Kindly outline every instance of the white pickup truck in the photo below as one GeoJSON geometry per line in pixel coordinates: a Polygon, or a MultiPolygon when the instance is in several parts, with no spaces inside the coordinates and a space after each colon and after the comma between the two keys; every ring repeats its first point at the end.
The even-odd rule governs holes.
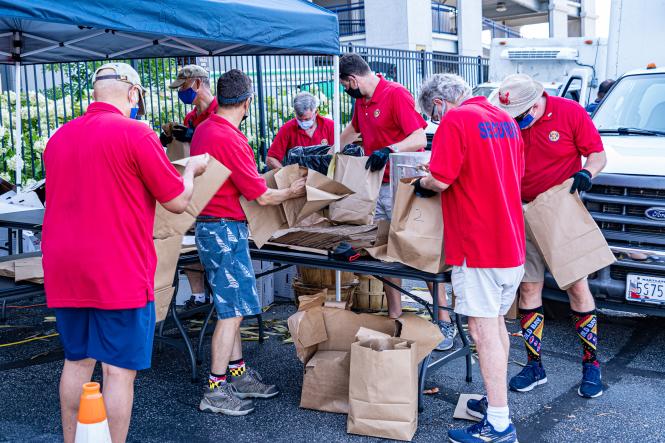
{"type": "MultiPolygon", "coordinates": [[[[590,286],[599,306],[665,317],[665,68],[630,71],[621,76],[593,115],[593,120],[601,135],[608,159],[607,168],[593,180],[593,188],[581,196],[602,231],[618,260],[615,264],[599,271],[589,277],[590,286]]],[[[564,300],[566,294],[558,291],[552,277],[547,276],[545,298],[564,300]]]]}

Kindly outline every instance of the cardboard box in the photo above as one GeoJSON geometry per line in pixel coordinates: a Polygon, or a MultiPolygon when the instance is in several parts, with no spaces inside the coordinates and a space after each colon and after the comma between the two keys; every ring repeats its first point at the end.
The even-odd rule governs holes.
{"type": "MultiPolygon", "coordinates": [[[[194,179],[194,193],[190,203],[183,214],[175,214],[168,211],[158,204],[156,210],[153,237],[158,260],[155,276],[155,296],[156,322],[163,321],[165,317],[174,292],[172,287],[178,260],[181,252],[183,236],[195,222],[196,218],[230,175],[230,171],[213,157],[208,156],[208,165],[206,171],[194,179]]],[[[183,159],[173,163],[181,174],[183,172],[188,159],[183,159]]]]}
{"type": "MultiPolygon", "coordinates": [[[[274,296],[275,294],[273,274],[269,274],[262,277],[256,277],[256,287],[263,307],[268,306],[274,302],[274,296]]],[[[273,264],[272,262],[257,260],[252,260],[253,269],[255,274],[262,273],[273,269],[273,264]]]]}
{"type": "Polygon", "coordinates": [[[407,314],[397,320],[369,314],[357,314],[334,305],[325,303],[325,293],[316,296],[301,297],[299,311],[288,318],[288,325],[295,345],[298,358],[305,364],[305,368],[300,407],[338,413],[349,413],[348,395],[351,345],[356,341],[356,336],[361,328],[365,328],[394,337],[399,337],[416,342],[417,346],[416,358],[419,363],[444,339],[437,326],[413,314],[407,314]]]}

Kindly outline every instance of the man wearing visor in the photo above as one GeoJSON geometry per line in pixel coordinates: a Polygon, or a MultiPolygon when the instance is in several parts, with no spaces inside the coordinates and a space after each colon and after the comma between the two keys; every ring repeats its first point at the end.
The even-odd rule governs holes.
{"type": "Polygon", "coordinates": [[[56,325],[64,350],[65,360],[60,382],[60,400],[64,442],[71,443],[75,438],[79,401],[84,383],[89,382],[97,361],[102,363],[104,399],[112,441],[125,442],[131,417],[136,371],[150,368],[155,324],[154,281],[157,260],[153,240],[153,231],[156,200],[169,212],[183,213],[191,200],[194,177],[204,171],[208,159],[198,158],[189,160],[182,178],[170,163],[156,135],[150,127],[133,119],[144,113],[141,82],[135,70],[126,63],[108,63],[97,69],[93,78],[94,100],[83,115],[65,124],[49,139],[44,156],[48,188],[42,242],[45,289],[49,308],[55,309],[56,325]]]}
{"type": "MultiPolygon", "coordinates": [[[[160,139],[163,146],[167,146],[174,138],[181,142],[191,142],[195,128],[197,127],[211,115],[215,113],[218,107],[217,99],[213,95],[210,87],[209,72],[202,67],[197,65],[187,65],[180,69],[176,79],[168,87],[178,91],[179,100],[188,105],[193,105],[193,109],[185,116],[183,124],[172,123],[164,126],[160,139]]],[[[185,272],[189,282],[192,294],[190,298],[185,305],[186,310],[205,304],[205,290],[201,264],[197,263],[190,266],[185,272]]]]}
{"type": "Polygon", "coordinates": [[[211,371],[205,394],[200,403],[200,410],[237,416],[249,414],[254,408],[251,398],[273,398],[279,392],[276,386],[264,383],[255,369],[247,367],[243,359],[240,325],[244,317],[257,315],[262,312],[249,251],[247,221],[239,200],[241,196],[250,201],[256,200],[260,205],[280,205],[283,201],[305,195],[305,178],[298,180],[290,188],[279,190],[270,189],[258,173],[253,150],[239,127],[247,116],[253,95],[251,79],[241,71],[233,69],[220,76],[217,85],[218,109],[196,131],[191,146],[192,156],[208,152],[231,171],[230,177],[216,193],[197,219],[196,230],[196,243],[212,294],[218,318],[212,340],[211,355],[211,371]]]}
{"type": "MultiPolygon", "coordinates": [[[[509,113],[519,124],[525,144],[525,172],[522,182],[522,199],[524,203],[531,202],[540,194],[572,177],[571,193],[587,191],[592,187],[592,178],[602,171],[606,163],[606,157],[599,134],[588,114],[576,101],[548,95],[543,89],[542,84],[523,74],[507,76],[500,86],[496,95],[492,99],[494,104],[509,113]],[[587,158],[582,168],[582,157],[587,158]]],[[[510,389],[523,393],[547,382],[547,378],[541,359],[541,341],[543,333],[544,319],[542,303],[542,292],[544,284],[545,262],[527,232],[525,274],[520,287],[519,308],[528,361],[522,371],[510,380],[510,389]]],[[[597,336],[597,319],[594,300],[585,277],[567,290],[576,332],[583,346],[582,381],[577,393],[582,397],[591,398],[602,395],[601,370],[596,356],[597,336]]]]}
{"type": "Polygon", "coordinates": [[[282,161],[290,149],[297,146],[310,146],[323,144],[332,145],[334,141],[334,121],[323,117],[318,114],[318,99],[308,92],[300,92],[293,98],[293,107],[295,114],[295,118],[287,122],[280,128],[267,153],[267,164],[270,169],[282,168],[282,161]]]}

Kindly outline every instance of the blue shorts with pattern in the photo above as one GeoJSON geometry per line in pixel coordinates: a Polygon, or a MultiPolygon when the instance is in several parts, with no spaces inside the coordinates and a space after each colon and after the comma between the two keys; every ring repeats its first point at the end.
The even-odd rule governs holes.
{"type": "Polygon", "coordinates": [[[256,287],[256,282],[249,251],[248,230],[246,223],[226,220],[196,223],[196,242],[199,253],[200,259],[204,267],[219,319],[250,316],[262,313],[261,304],[256,287]]]}

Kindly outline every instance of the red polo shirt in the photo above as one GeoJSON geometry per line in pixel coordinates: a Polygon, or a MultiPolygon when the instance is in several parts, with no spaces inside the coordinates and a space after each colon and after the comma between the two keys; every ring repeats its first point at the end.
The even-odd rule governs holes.
{"type": "Polygon", "coordinates": [[[446,264],[460,266],[466,260],[467,266],[477,268],[507,268],[522,265],[525,260],[525,235],[520,192],[520,184],[524,167],[523,144],[517,124],[507,113],[491,105],[485,97],[473,97],[445,114],[434,137],[430,169],[434,178],[451,186],[441,194],[444,222],[444,241],[446,264]]]}
{"type": "Polygon", "coordinates": [[[574,101],[560,97],[545,95],[546,99],[546,107],[544,115],[531,127],[522,131],[525,148],[525,173],[522,183],[522,199],[527,202],[531,201],[543,192],[563,182],[582,169],[581,157],[604,150],[600,136],[590,117],[583,107],[574,101]]]}
{"type": "Polygon", "coordinates": [[[215,113],[218,107],[218,103],[216,97],[213,100],[205,110],[199,114],[195,106],[189,113],[187,113],[184,119],[184,126],[191,126],[195,128],[213,114],[215,113]]]}
{"type": "Polygon", "coordinates": [[[155,200],[166,203],[184,192],[182,178],[170,163],[155,133],[146,124],[127,118],[115,107],[106,103],[96,102],[90,104],[85,114],[63,125],[49,140],[44,156],[48,189],[42,241],[45,288],[49,308],[69,307],[111,309],[140,308],[153,299],[156,256],[153,241],[155,200]]]}
{"type": "MultiPolygon", "coordinates": [[[[410,92],[403,86],[395,82],[388,81],[379,75],[380,80],[370,100],[364,98],[356,100],[351,124],[353,125],[354,130],[362,135],[363,146],[366,156],[377,150],[402,141],[417,130],[426,128],[427,124],[420,114],[416,111],[414,99],[410,92]]],[[[385,167],[384,182],[389,182],[389,168],[385,167]]]]}
{"type": "Polygon", "coordinates": [[[254,153],[244,134],[227,120],[217,114],[213,114],[205,121],[199,127],[195,132],[191,145],[191,156],[209,153],[231,171],[231,176],[222,186],[201,213],[203,215],[218,217],[241,221],[246,219],[239,200],[241,195],[251,202],[266,192],[267,188],[265,181],[258,173],[254,153]]]}
{"type": "Polygon", "coordinates": [[[334,142],[334,124],[333,120],[323,117],[317,114],[316,120],[317,126],[311,138],[304,129],[300,128],[295,118],[285,123],[279,130],[268,151],[267,155],[276,159],[281,162],[291,148],[298,146],[310,146],[323,144],[332,145],[334,142]]]}

